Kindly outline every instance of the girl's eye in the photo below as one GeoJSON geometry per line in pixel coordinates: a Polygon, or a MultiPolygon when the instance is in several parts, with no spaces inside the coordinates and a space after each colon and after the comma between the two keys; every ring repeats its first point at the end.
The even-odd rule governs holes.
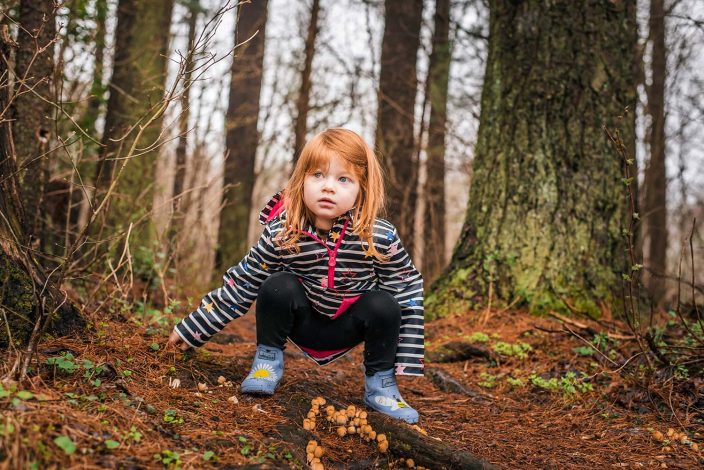
{"type": "Polygon", "coordinates": [[[322,177],[322,172],[318,171],[313,174],[314,177],[318,178],[322,177]]]}
{"type": "Polygon", "coordinates": [[[351,180],[347,177],[344,176],[339,178],[339,181],[343,183],[349,182],[351,180]]]}

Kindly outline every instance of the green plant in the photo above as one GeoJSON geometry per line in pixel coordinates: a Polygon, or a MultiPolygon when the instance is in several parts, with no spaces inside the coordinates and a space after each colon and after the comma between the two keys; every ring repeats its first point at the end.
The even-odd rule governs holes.
{"type": "Polygon", "coordinates": [[[482,332],[474,332],[473,334],[463,336],[468,340],[468,341],[478,343],[487,343],[490,339],[488,335],[482,332]]]}
{"type": "Polygon", "coordinates": [[[493,351],[502,356],[514,357],[514,356],[520,359],[525,359],[530,351],[532,351],[532,347],[528,344],[520,341],[516,343],[510,343],[499,341],[492,346],[493,351]]]}
{"type": "Polygon", "coordinates": [[[66,455],[70,455],[74,453],[77,448],[75,443],[67,436],[61,436],[55,437],[54,442],[57,446],[63,450],[66,455]]]}
{"type": "Polygon", "coordinates": [[[123,434],[123,441],[131,440],[136,443],[140,442],[142,435],[137,429],[135,426],[131,426],[130,430],[123,434]]]}
{"type": "Polygon", "coordinates": [[[55,366],[61,373],[65,374],[70,375],[79,370],[81,366],[75,362],[75,358],[72,353],[68,352],[62,352],[60,356],[48,358],[45,362],[45,364],[55,366]]]}
{"type": "Polygon", "coordinates": [[[183,418],[178,416],[175,410],[171,409],[168,409],[164,411],[163,421],[168,424],[179,425],[183,424],[184,422],[183,418]]]}
{"type": "Polygon", "coordinates": [[[524,386],[524,384],[522,380],[518,378],[514,378],[510,376],[508,376],[506,380],[508,384],[515,388],[519,388],[524,386]]]}
{"type": "Polygon", "coordinates": [[[120,442],[110,439],[104,441],[104,444],[107,449],[114,449],[120,446],[120,442]]]}
{"type": "Polygon", "coordinates": [[[585,346],[582,346],[573,348],[574,352],[581,356],[593,356],[594,352],[593,348],[585,346]]]}
{"type": "Polygon", "coordinates": [[[165,466],[170,469],[177,470],[181,468],[182,462],[179,454],[170,450],[164,450],[159,453],[154,454],[154,459],[159,462],[160,462],[165,466]]]}
{"type": "Polygon", "coordinates": [[[498,376],[490,374],[486,372],[482,372],[479,377],[483,380],[477,383],[479,385],[486,388],[491,388],[495,387],[498,376]]]}
{"type": "Polygon", "coordinates": [[[531,374],[529,379],[534,386],[548,390],[561,390],[564,397],[569,396],[579,393],[585,393],[593,390],[593,386],[589,383],[577,377],[577,374],[573,372],[568,372],[563,376],[558,378],[554,377],[549,379],[545,379],[535,374],[531,374]]]}

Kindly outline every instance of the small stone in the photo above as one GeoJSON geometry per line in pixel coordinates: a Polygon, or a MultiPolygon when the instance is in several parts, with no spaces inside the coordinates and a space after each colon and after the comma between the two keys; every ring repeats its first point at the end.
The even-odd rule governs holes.
{"type": "Polygon", "coordinates": [[[218,384],[222,385],[226,383],[226,380],[224,376],[219,376],[217,380],[218,382],[218,384]]]}
{"type": "Polygon", "coordinates": [[[207,389],[207,384],[203,383],[198,383],[197,387],[200,392],[206,391],[207,389]]]}
{"type": "Polygon", "coordinates": [[[228,402],[232,403],[233,404],[238,404],[239,402],[238,398],[237,397],[233,395],[228,398],[228,402]]]}

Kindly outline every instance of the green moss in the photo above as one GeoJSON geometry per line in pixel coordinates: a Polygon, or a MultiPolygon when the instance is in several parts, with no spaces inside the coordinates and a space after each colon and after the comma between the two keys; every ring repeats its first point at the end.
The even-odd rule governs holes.
{"type": "MultiPolygon", "coordinates": [[[[3,308],[4,315],[0,315],[0,348],[7,348],[11,344],[17,348],[25,346],[30,337],[35,324],[37,308],[34,287],[30,276],[16,264],[12,263],[5,253],[0,251],[0,291],[0,304],[3,308]],[[11,333],[11,339],[8,333],[8,328],[11,333]]],[[[53,304],[49,302],[44,308],[53,313],[45,331],[50,334],[64,335],[76,330],[85,328],[85,320],[71,302],[64,303],[62,307],[55,312],[53,304]]]]}

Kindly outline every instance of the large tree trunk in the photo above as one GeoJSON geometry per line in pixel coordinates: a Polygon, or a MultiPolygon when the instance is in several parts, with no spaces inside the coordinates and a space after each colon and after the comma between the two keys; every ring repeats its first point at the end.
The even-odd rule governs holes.
{"type": "Polygon", "coordinates": [[[427,87],[430,104],[430,113],[428,131],[426,178],[423,194],[425,201],[424,220],[423,227],[424,231],[423,268],[423,277],[429,284],[440,272],[446,263],[445,248],[446,225],[445,220],[445,136],[447,116],[447,98],[451,52],[449,40],[450,12],[450,0],[437,0],[434,19],[433,47],[429,62],[428,83],[427,87]]]}
{"type": "Polygon", "coordinates": [[[376,148],[380,154],[386,175],[388,217],[396,226],[407,250],[413,254],[414,242],[414,226],[417,197],[418,163],[415,157],[414,128],[414,115],[417,86],[416,61],[420,37],[420,30],[422,15],[422,0],[386,0],[385,5],[385,27],[382,41],[381,64],[379,83],[379,99],[376,134],[376,148]]]}
{"type": "Polygon", "coordinates": [[[428,295],[427,312],[434,317],[462,311],[497,300],[505,302],[520,300],[533,311],[578,311],[596,316],[620,296],[619,273],[627,272],[626,245],[621,229],[627,227],[627,198],[622,180],[622,162],[601,127],[618,128],[627,147],[634,147],[634,109],[636,97],[633,57],[637,36],[634,2],[587,1],[578,9],[568,0],[508,2],[490,1],[490,39],[479,131],[466,219],[449,266],[428,295]]]}
{"type": "Polygon", "coordinates": [[[651,121],[648,137],[650,149],[650,160],[645,172],[643,213],[644,231],[644,252],[647,269],[646,278],[647,288],[655,303],[661,307],[665,293],[665,277],[667,269],[666,259],[668,239],[666,195],[667,191],[665,129],[665,99],[666,57],[664,0],[651,0],[649,25],[652,48],[651,76],[653,82],[647,87],[647,108],[651,121]]]}
{"type": "Polygon", "coordinates": [[[254,171],[256,152],[258,144],[258,125],[259,102],[262,79],[266,21],[267,21],[268,0],[257,0],[250,4],[239,4],[235,38],[237,43],[242,43],[251,37],[252,39],[238,47],[232,65],[228,109],[226,115],[226,145],[227,157],[225,163],[223,201],[216,256],[216,270],[221,273],[238,260],[246,253],[248,246],[249,215],[252,204],[251,200],[254,183],[254,171]]]}
{"type": "Polygon", "coordinates": [[[313,0],[305,45],[305,54],[304,67],[301,73],[301,83],[296,105],[297,110],[297,114],[295,122],[295,132],[294,155],[293,163],[296,164],[306,140],[307,128],[307,119],[308,115],[311,86],[311,79],[312,63],[315,52],[315,43],[318,31],[318,20],[320,9],[320,0],[313,0]]]}
{"type": "Polygon", "coordinates": [[[14,144],[18,159],[18,167],[27,169],[21,173],[21,186],[22,198],[27,210],[26,230],[29,235],[39,241],[44,239],[44,216],[46,212],[43,208],[44,192],[48,181],[49,157],[44,155],[49,148],[53,127],[53,108],[51,103],[57,101],[53,91],[54,59],[54,45],[56,37],[56,19],[54,1],[43,1],[21,0],[19,6],[19,22],[15,71],[15,96],[12,105],[14,119],[13,132],[14,144]]]}
{"type": "MultiPolygon", "coordinates": [[[[44,273],[28,249],[28,238],[25,228],[25,212],[21,201],[17,171],[17,163],[13,144],[12,121],[0,111],[0,348],[26,348],[30,339],[34,340],[31,346],[16,356],[18,367],[13,372],[25,371],[42,330],[58,334],[65,334],[73,329],[85,327],[85,322],[75,308],[44,273]]],[[[4,36],[0,39],[0,110],[6,110],[11,98],[9,76],[6,65],[9,61],[9,49],[4,36]]]]}
{"type": "MultiPolygon", "coordinates": [[[[173,0],[153,1],[120,0],[118,5],[113,72],[109,86],[110,93],[102,142],[103,146],[97,170],[96,180],[99,194],[103,195],[112,182],[117,181],[111,196],[110,209],[105,213],[109,234],[142,218],[151,211],[156,177],[155,164],[159,148],[166,72],[166,61],[173,0]]],[[[151,248],[156,232],[148,215],[132,233],[130,241],[133,250],[140,246],[151,248]]]]}

